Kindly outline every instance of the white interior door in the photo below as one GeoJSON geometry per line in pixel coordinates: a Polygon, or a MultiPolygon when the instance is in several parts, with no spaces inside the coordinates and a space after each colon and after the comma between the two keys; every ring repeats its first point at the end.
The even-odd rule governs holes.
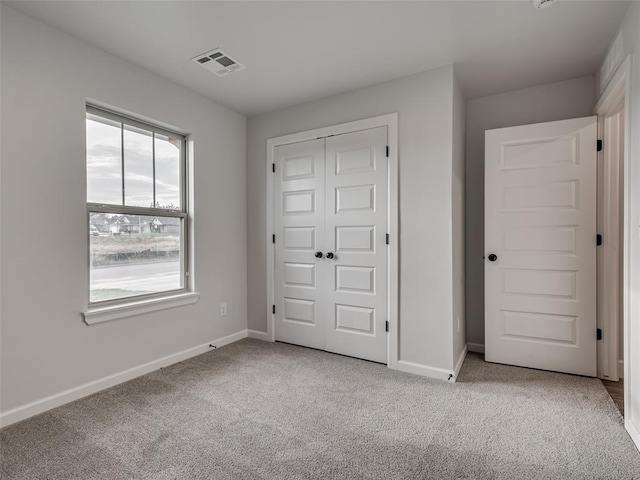
{"type": "Polygon", "coordinates": [[[385,325],[387,318],[387,250],[386,240],[388,208],[388,160],[386,156],[387,136],[387,126],[363,131],[329,137],[326,141],[326,217],[325,244],[332,257],[325,259],[330,270],[329,277],[330,287],[327,291],[329,321],[326,325],[326,350],[387,364],[387,336],[385,325]]]}
{"type": "Polygon", "coordinates": [[[387,267],[388,183],[387,126],[277,147],[274,151],[275,171],[275,267],[274,290],[276,310],[274,323],[276,340],[319,349],[379,362],[387,363],[387,267]]]}
{"type": "Polygon", "coordinates": [[[584,118],[486,131],[485,156],[485,357],[487,361],[590,376],[596,376],[596,152],[597,118],[584,118]]]}
{"type": "Polygon", "coordinates": [[[309,141],[276,147],[274,160],[276,167],[274,215],[276,236],[274,293],[276,301],[275,310],[275,324],[276,340],[314,348],[323,349],[325,344],[324,332],[325,304],[322,300],[326,295],[328,283],[321,259],[315,257],[316,252],[324,250],[325,210],[325,139],[318,139],[309,141]]]}

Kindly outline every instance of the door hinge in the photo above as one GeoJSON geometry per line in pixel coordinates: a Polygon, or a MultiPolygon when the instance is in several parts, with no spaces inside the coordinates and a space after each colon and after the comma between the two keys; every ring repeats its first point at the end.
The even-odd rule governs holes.
{"type": "Polygon", "coordinates": [[[386,237],[386,244],[389,245],[390,241],[390,236],[387,232],[386,237]]]}
{"type": "Polygon", "coordinates": [[[597,331],[597,340],[602,340],[603,336],[602,329],[598,328],[597,331]]]}
{"type": "Polygon", "coordinates": [[[598,139],[597,142],[597,151],[602,151],[603,149],[603,140],[598,139]]]}
{"type": "Polygon", "coordinates": [[[276,242],[276,236],[274,233],[272,236],[272,243],[275,244],[276,242]]]}
{"type": "Polygon", "coordinates": [[[276,173],[275,172],[275,163],[272,163],[272,172],[276,173]]]}
{"type": "Polygon", "coordinates": [[[389,332],[389,321],[385,321],[385,331],[388,332],[389,332]]]}
{"type": "Polygon", "coordinates": [[[276,312],[276,306],[274,305],[272,305],[272,313],[275,314],[276,312]]]}
{"type": "Polygon", "coordinates": [[[386,156],[388,159],[390,152],[389,146],[386,146],[386,156]]]}
{"type": "Polygon", "coordinates": [[[597,234],[596,237],[596,245],[598,246],[602,246],[603,244],[603,235],[601,234],[597,234]]]}

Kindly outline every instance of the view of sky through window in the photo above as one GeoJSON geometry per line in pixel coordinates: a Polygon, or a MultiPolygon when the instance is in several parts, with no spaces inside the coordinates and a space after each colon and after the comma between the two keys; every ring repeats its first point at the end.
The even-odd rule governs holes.
{"type": "Polygon", "coordinates": [[[87,186],[88,202],[122,205],[122,179],[121,160],[122,156],[121,141],[121,128],[119,122],[113,122],[87,114],[86,126],[87,170],[87,186]]]}
{"type": "Polygon", "coordinates": [[[93,203],[123,205],[122,187],[124,169],[124,205],[131,206],[181,209],[180,186],[180,176],[181,142],[178,138],[156,133],[128,125],[123,128],[121,123],[89,114],[86,121],[87,137],[87,201],[93,203]],[[154,173],[155,175],[155,203],[154,200],[154,173]]]}

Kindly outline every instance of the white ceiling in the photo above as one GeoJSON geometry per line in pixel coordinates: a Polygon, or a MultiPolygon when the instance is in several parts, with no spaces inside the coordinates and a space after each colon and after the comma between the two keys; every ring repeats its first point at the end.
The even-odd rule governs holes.
{"type": "Polygon", "coordinates": [[[101,1],[28,1],[8,2],[12,7],[72,34],[246,115],[254,115],[456,62],[459,81],[468,97],[476,97],[594,73],[602,60],[628,5],[627,1],[558,1],[550,8],[536,11],[529,0],[511,1],[449,1],[415,2],[386,1],[372,2],[279,2],[101,1]],[[190,58],[219,46],[246,66],[247,70],[220,78],[192,62],[190,58]]]}

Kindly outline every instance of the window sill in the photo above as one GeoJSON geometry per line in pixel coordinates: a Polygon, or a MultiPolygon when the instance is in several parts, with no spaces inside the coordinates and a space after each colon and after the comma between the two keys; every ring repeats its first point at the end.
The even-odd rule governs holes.
{"type": "Polygon", "coordinates": [[[200,294],[196,292],[188,292],[164,297],[145,300],[140,300],[111,306],[90,308],[83,314],[85,323],[90,326],[95,324],[143,314],[152,312],[191,304],[195,303],[199,300],[200,294]]]}

